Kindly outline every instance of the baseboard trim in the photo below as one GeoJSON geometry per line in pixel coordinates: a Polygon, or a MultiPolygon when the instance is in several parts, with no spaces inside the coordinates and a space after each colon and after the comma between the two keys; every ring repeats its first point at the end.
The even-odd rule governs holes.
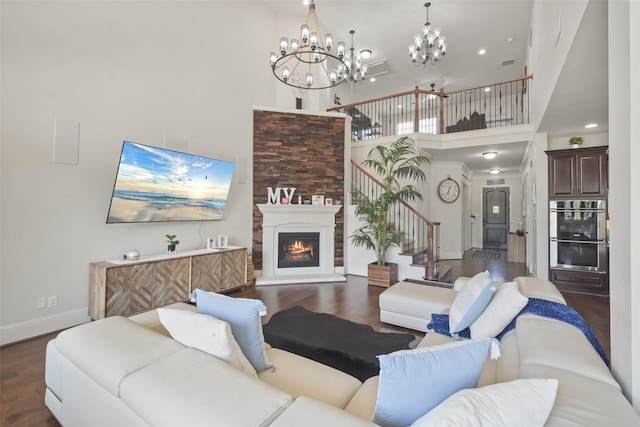
{"type": "Polygon", "coordinates": [[[27,339],[52,332],[89,322],[91,320],[88,314],[88,307],[84,307],[79,309],[38,318],[16,323],[0,327],[0,346],[27,339]]]}

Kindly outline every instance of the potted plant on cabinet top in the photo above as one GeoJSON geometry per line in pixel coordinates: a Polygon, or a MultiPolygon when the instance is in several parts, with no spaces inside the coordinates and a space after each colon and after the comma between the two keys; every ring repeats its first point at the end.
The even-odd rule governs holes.
{"type": "Polygon", "coordinates": [[[382,185],[381,191],[376,195],[368,194],[356,189],[356,195],[360,201],[355,213],[364,224],[350,235],[354,245],[373,250],[377,261],[368,265],[368,284],[387,287],[397,281],[397,264],[387,263],[387,250],[392,246],[400,246],[404,238],[403,232],[398,231],[389,224],[390,209],[396,202],[422,200],[422,196],[414,184],[403,184],[399,180],[408,180],[414,182],[426,182],[426,175],[420,166],[430,162],[428,157],[420,154],[413,140],[405,136],[392,143],[390,147],[379,145],[371,150],[362,164],[371,169],[378,175],[382,185]]]}
{"type": "Polygon", "coordinates": [[[572,148],[577,148],[581,145],[582,145],[584,141],[583,137],[579,136],[574,136],[569,139],[569,144],[571,147],[572,148]]]}
{"type": "Polygon", "coordinates": [[[176,251],[176,247],[180,242],[176,239],[177,235],[171,235],[167,234],[164,236],[168,239],[166,241],[168,244],[168,251],[170,254],[175,252],[176,251]]]}

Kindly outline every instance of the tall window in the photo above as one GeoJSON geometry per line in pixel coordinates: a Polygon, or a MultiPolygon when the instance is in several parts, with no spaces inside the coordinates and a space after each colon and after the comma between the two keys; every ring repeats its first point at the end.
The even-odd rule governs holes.
{"type": "MultiPolygon", "coordinates": [[[[419,120],[419,133],[437,134],[437,117],[432,117],[419,120]]],[[[396,135],[404,135],[409,134],[414,132],[414,124],[413,120],[408,122],[401,122],[396,125],[396,135]]]]}

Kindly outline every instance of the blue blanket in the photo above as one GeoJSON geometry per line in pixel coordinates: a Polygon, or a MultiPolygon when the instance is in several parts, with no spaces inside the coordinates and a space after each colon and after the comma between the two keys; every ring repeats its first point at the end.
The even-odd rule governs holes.
{"type": "MultiPolygon", "coordinates": [[[[572,308],[564,304],[541,299],[529,298],[528,304],[524,308],[496,338],[500,341],[506,333],[515,328],[517,318],[522,314],[529,313],[569,323],[582,331],[606,364],[610,365],[607,356],[593,332],[589,327],[581,316],[572,308]]],[[[444,314],[432,314],[431,322],[427,326],[427,328],[441,334],[447,335],[451,335],[449,331],[449,316],[444,314]]],[[[468,328],[457,334],[461,337],[466,338],[470,338],[470,330],[468,328]]]]}

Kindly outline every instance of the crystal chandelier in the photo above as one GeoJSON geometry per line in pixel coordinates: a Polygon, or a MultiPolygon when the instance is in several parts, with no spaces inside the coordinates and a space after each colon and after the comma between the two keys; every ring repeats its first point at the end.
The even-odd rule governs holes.
{"type": "Polygon", "coordinates": [[[364,50],[360,53],[356,55],[353,40],[353,36],[356,30],[350,30],[351,38],[351,46],[344,60],[345,68],[339,67],[338,70],[338,76],[345,81],[348,81],[353,84],[365,79],[367,72],[367,66],[363,64],[363,54],[367,52],[370,56],[370,50],[364,50]]]}
{"type": "Polygon", "coordinates": [[[345,61],[345,43],[339,40],[333,54],[334,42],[332,33],[321,34],[314,1],[310,0],[305,24],[301,25],[300,39],[294,38],[290,40],[286,37],[281,37],[278,51],[270,53],[270,64],[275,77],[286,84],[301,89],[325,89],[345,82],[350,75],[350,68],[345,61]]]}
{"type": "Polygon", "coordinates": [[[414,42],[409,47],[409,55],[414,65],[425,65],[429,62],[433,65],[440,60],[446,55],[447,45],[445,42],[445,37],[441,34],[440,29],[431,29],[431,24],[429,21],[429,8],[432,4],[428,2],[424,5],[427,10],[427,18],[422,33],[414,35],[414,42]]]}

